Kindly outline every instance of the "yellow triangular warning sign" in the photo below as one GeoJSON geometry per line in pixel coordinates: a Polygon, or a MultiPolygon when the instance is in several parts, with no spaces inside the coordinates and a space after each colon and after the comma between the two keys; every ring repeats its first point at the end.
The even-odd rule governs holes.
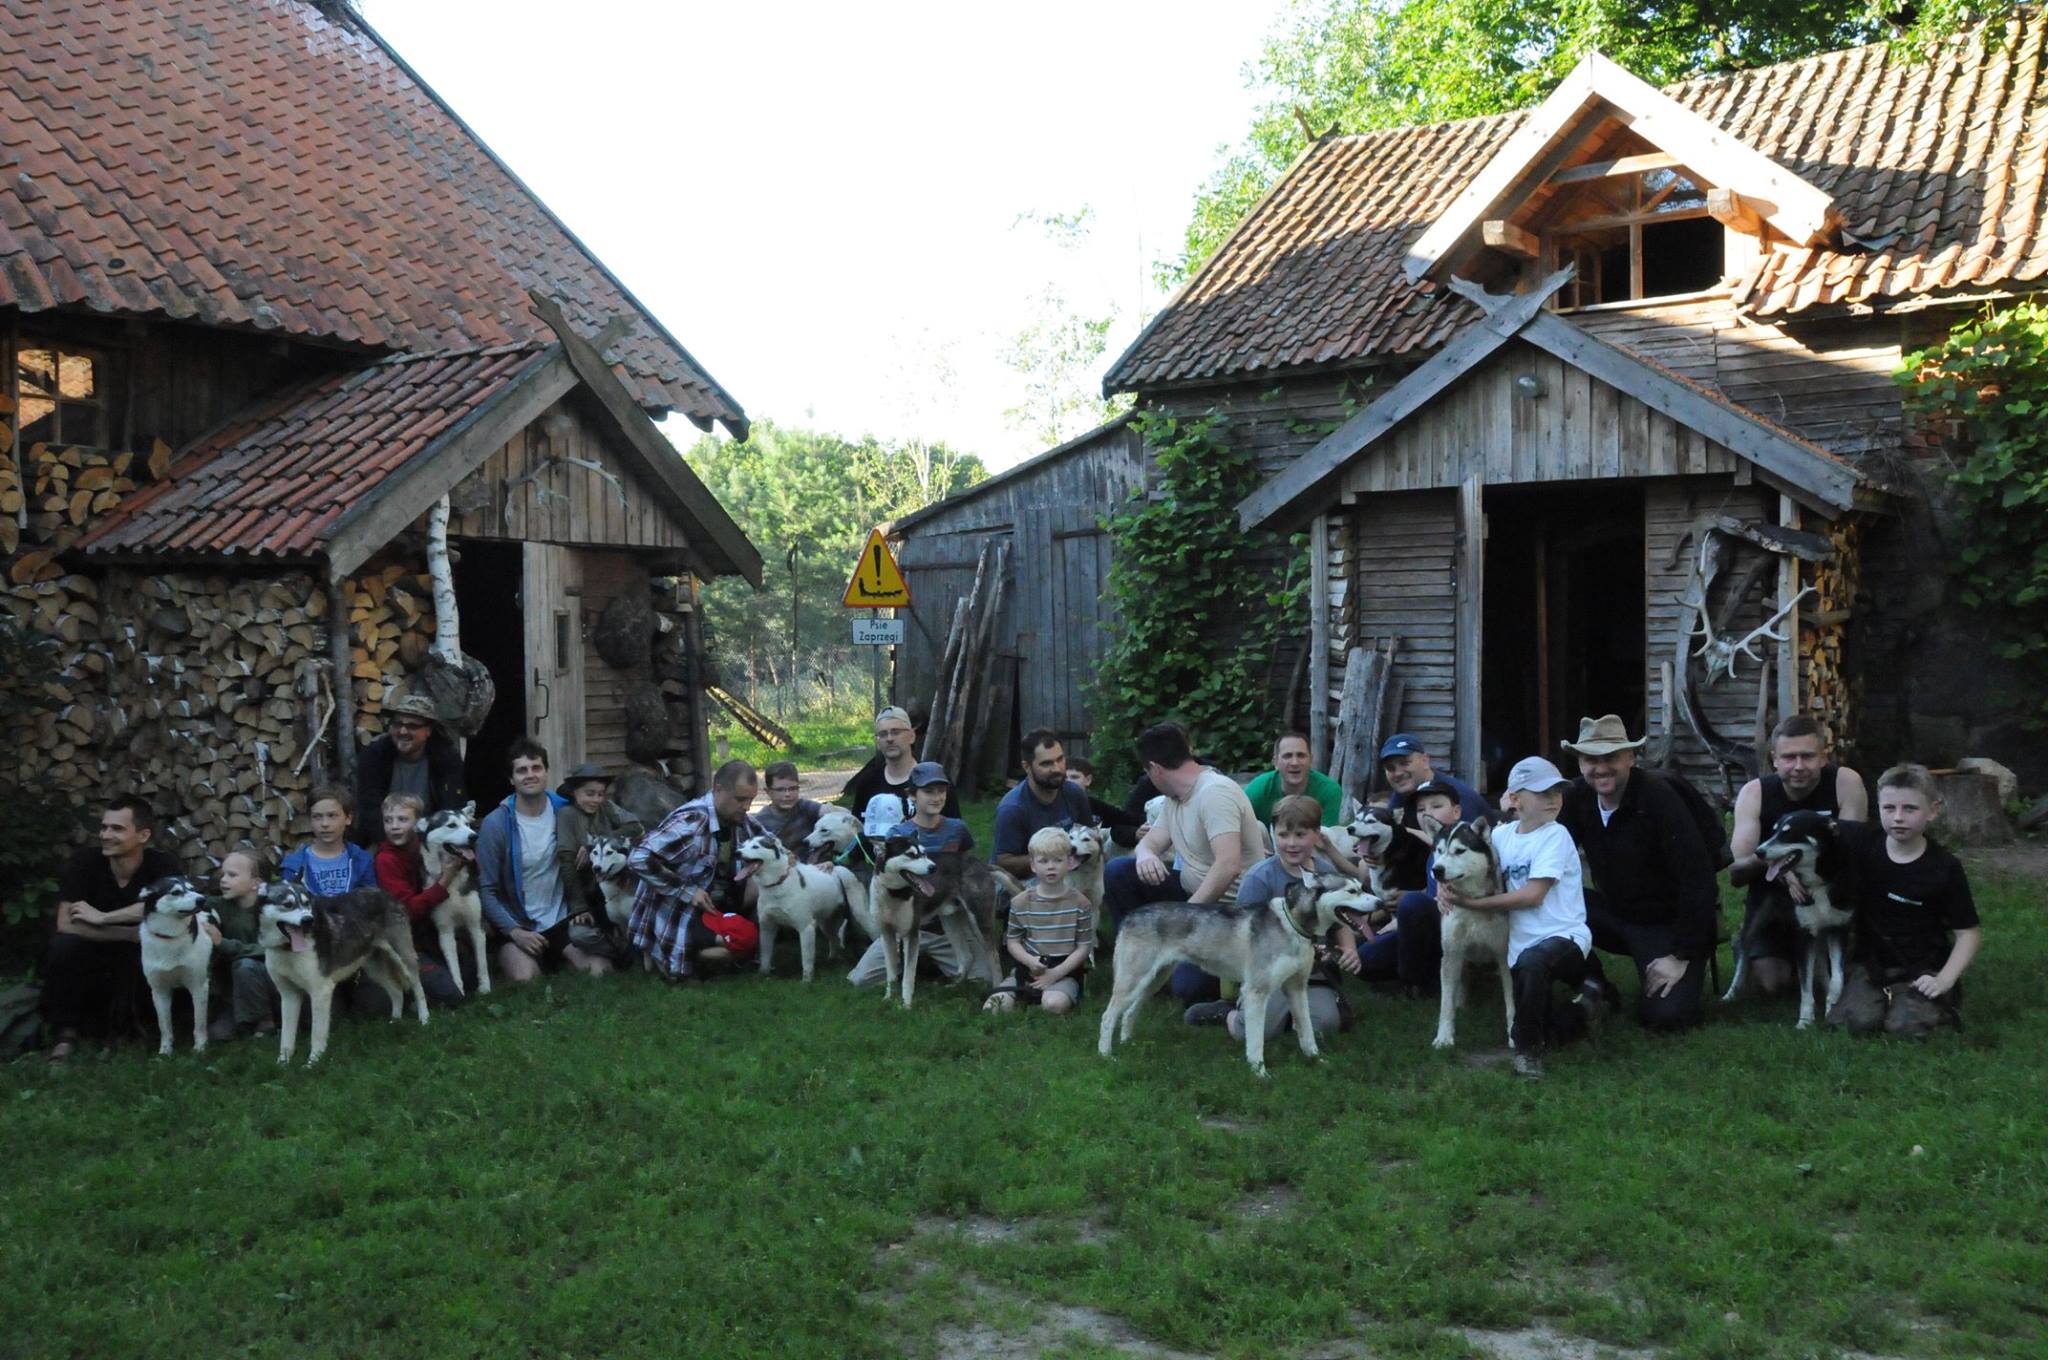
{"type": "Polygon", "coordinates": [[[843,595],[843,604],[848,607],[904,607],[910,604],[910,589],[889,548],[880,527],[871,531],[843,595]]]}

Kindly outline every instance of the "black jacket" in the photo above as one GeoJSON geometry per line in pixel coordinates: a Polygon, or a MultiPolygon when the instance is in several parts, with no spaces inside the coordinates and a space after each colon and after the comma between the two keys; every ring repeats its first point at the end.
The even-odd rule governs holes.
{"type": "MultiPolygon", "coordinates": [[[[389,792],[397,754],[392,737],[387,733],[358,750],[356,765],[356,812],[351,838],[357,844],[373,848],[383,837],[381,804],[389,792]]],[[[425,755],[428,764],[429,788],[426,812],[460,808],[466,800],[466,777],[463,758],[452,739],[437,730],[428,739],[425,755]]]]}
{"type": "Polygon", "coordinates": [[[1685,959],[1704,959],[1714,947],[1719,904],[1715,870],[1694,818],[1664,773],[1638,768],[1632,772],[1611,820],[1602,825],[1597,796],[1582,778],[1568,788],[1560,819],[1587,858],[1591,881],[1606,909],[1624,920],[1672,927],[1674,953],[1685,959]]]}

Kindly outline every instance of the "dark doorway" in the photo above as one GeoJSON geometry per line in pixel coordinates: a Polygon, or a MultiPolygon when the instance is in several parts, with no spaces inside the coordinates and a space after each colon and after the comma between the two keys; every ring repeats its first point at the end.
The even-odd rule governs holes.
{"type": "Polygon", "coordinates": [[[510,790],[504,753],[511,742],[528,731],[527,723],[523,615],[520,593],[522,578],[522,545],[467,539],[457,545],[459,556],[454,569],[463,650],[486,665],[496,686],[496,698],[481,730],[467,742],[465,763],[469,796],[476,800],[480,815],[504,799],[510,790]]]}
{"type": "Polygon", "coordinates": [[[1640,484],[1576,483],[1567,486],[1486,489],[1487,544],[1485,548],[1481,691],[1482,746],[1491,788],[1502,788],[1513,761],[1534,753],[1559,761],[1559,741],[1575,735],[1580,716],[1619,713],[1637,735],[1646,723],[1644,499],[1640,484]]]}

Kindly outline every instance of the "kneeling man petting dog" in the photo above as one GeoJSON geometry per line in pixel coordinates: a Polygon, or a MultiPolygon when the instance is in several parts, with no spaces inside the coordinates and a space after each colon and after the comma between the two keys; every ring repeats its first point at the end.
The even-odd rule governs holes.
{"type": "MultiPolygon", "coordinates": [[[[1576,1037],[1599,1002],[1582,992],[1576,1005],[1554,1006],[1554,983],[1583,989],[1593,939],[1587,921],[1580,857],[1570,834],[1558,821],[1566,779],[1550,761],[1532,756],[1517,763],[1509,775],[1509,796],[1517,821],[1494,829],[1491,845],[1500,867],[1503,892],[1484,896],[1466,896],[1449,874],[1439,878],[1439,905],[1448,920],[1460,912],[1506,912],[1508,921],[1505,957],[1510,976],[1508,1011],[1516,1071],[1533,1079],[1544,1076],[1543,1058],[1550,1041],[1576,1037]]],[[[1454,987],[1454,932],[1445,931],[1444,1016],[1449,1016],[1454,987]]],[[[1439,1034],[1439,1045],[1449,1040],[1447,1028],[1439,1034]]]]}

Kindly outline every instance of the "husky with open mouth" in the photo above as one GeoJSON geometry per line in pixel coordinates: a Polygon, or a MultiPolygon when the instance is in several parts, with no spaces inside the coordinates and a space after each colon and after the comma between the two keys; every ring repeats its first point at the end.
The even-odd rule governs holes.
{"type": "Polygon", "coordinates": [[[194,1022],[193,1051],[202,1053],[207,1045],[207,1020],[213,940],[203,926],[217,919],[209,908],[212,901],[187,877],[169,877],[150,884],[141,895],[144,912],[139,928],[142,970],[151,991],[160,1031],[159,1055],[169,1055],[174,1047],[172,1005],[175,991],[184,988],[192,999],[194,1022]]]}
{"type": "MultiPolygon", "coordinates": [[[[1799,928],[1801,989],[1797,1028],[1809,1028],[1816,1019],[1816,993],[1823,950],[1826,955],[1826,1010],[1831,1010],[1840,999],[1845,981],[1844,946],[1852,913],[1834,904],[1835,880],[1841,873],[1832,814],[1803,809],[1785,814],[1755,852],[1766,866],[1766,881],[1774,887],[1773,905],[1781,910],[1789,908],[1799,928]],[[1783,885],[1790,879],[1804,890],[1805,902],[1795,901],[1783,885]]],[[[1746,954],[1739,954],[1726,999],[1738,994],[1746,968],[1746,954]]]]}
{"type": "MultiPolygon", "coordinates": [[[[1442,1049],[1455,1044],[1455,1013],[1463,1001],[1466,964],[1492,960],[1499,968],[1510,1047],[1515,1015],[1513,983],[1507,960],[1511,925],[1505,912],[1454,908],[1442,916],[1439,1025],[1432,1045],[1442,1049]]],[[[1451,886],[1460,896],[1477,899],[1502,892],[1502,871],[1485,820],[1466,818],[1441,829],[1435,840],[1434,869],[1437,882],[1451,886]]]]}
{"type": "Polygon", "coordinates": [[[443,959],[459,994],[463,989],[463,975],[456,949],[457,930],[466,934],[475,959],[479,994],[488,994],[491,990],[476,853],[475,803],[458,810],[444,810],[428,815],[420,824],[419,839],[426,882],[438,882],[450,857],[463,861],[465,867],[447,887],[447,898],[432,910],[431,917],[437,931],[443,959]]]}
{"type": "Polygon", "coordinates": [[[758,887],[759,967],[764,975],[771,970],[773,948],[777,926],[787,926],[799,932],[803,981],[812,982],[819,935],[832,939],[825,927],[842,908],[858,920],[865,912],[866,891],[851,870],[837,864],[829,867],[797,863],[791,852],[775,836],[757,836],[739,845],[736,855],[754,865],[754,879],[758,887]]]}
{"type": "Polygon", "coordinates": [[[365,887],[335,898],[316,897],[301,883],[272,883],[261,888],[259,942],[265,949],[266,967],[281,997],[280,1064],[288,1064],[294,1054],[300,1010],[310,997],[312,1008],[308,1065],[317,1063],[326,1050],[334,989],[360,972],[392,997],[394,1019],[399,1018],[407,990],[413,995],[422,1026],[429,1016],[409,924],[403,908],[383,890],[365,887]]]}

